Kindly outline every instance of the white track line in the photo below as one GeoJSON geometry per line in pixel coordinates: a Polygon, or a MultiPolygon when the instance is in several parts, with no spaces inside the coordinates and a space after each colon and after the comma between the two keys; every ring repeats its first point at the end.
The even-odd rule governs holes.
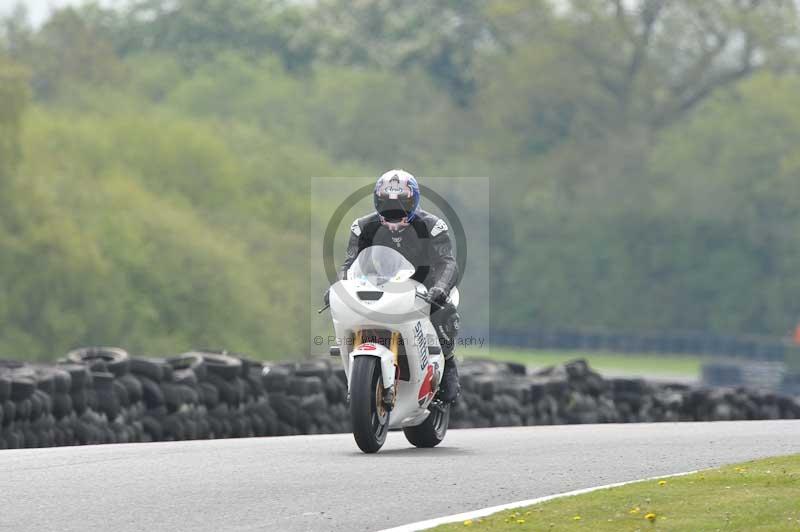
{"type": "Polygon", "coordinates": [[[630,484],[693,474],[699,472],[696,470],[679,473],[634,480],[587,488],[526,500],[476,510],[418,522],[380,531],[381,532],[412,532],[429,529],[440,525],[454,523],[486,516],[507,510],[529,506],[564,497],[570,497],[605,489],[614,488],[630,484]]]}

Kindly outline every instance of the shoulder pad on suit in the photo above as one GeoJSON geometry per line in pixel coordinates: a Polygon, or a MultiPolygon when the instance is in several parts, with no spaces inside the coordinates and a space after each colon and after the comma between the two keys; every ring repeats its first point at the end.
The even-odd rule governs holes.
{"type": "Polygon", "coordinates": [[[350,230],[351,228],[351,232],[357,236],[361,236],[361,228],[359,224],[359,220],[357,218],[352,224],[350,230]]]}
{"type": "Polygon", "coordinates": [[[448,225],[443,221],[445,220],[439,219],[431,230],[430,233],[432,237],[436,237],[439,234],[448,230],[448,225]]]}

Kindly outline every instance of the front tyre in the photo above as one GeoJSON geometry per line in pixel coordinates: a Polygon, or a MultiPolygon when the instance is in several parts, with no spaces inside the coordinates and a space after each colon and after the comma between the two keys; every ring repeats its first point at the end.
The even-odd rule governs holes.
{"type": "Polygon", "coordinates": [[[383,404],[383,384],[381,374],[381,367],[378,358],[370,356],[358,356],[354,358],[350,384],[350,412],[354,438],[359,448],[366,453],[375,453],[381,448],[385,441],[389,425],[389,413],[383,404]]]}
{"type": "Polygon", "coordinates": [[[449,422],[450,412],[450,404],[441,403],[440,401],[434,401],[429,407],[430,413],[423,423],[419,425],[410,427],[404,427],[403,430],[408,441],[413,445],[420,448],[431,448],[437,446],[444,438],[446,434],[449,422]]]}

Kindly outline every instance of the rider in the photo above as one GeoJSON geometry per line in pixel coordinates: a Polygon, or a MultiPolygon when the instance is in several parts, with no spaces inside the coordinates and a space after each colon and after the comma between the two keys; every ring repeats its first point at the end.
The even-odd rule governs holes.
{"type": "MultiPolygon", "coordinates": [[[[405,171],[396,169],[385,173],[377,181],[373,192],[375,212],[357,219],[352,223],[345,261],[339,273],[339,278],[344,279],[349,268],[362,250],[373,245],[383,245],[397,250],[416,267],[416,272],[412,278],[425,285],[430,299],[435,303],[432,307],[431,321],[436,330],[445,360],[445,364],[439,396],[443,402],[455,402],[460,390],[454,350],[455,338],[458,332],[459,316],[449,299],[450,290],[458,283],[459,273],[447,224],[440,218],[419,208],[420,190],[416,177],[405,171]]],[[[325,292],[325,304],[329,303],[329,291],[325,292]]]]}

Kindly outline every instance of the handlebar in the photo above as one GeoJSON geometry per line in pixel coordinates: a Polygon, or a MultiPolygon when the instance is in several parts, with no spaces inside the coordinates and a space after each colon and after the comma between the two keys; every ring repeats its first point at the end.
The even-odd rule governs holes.
{"type": "MultiPolygon", "coordinates": [[[[438,303],[434,301],[429,297],[428,298],[427,294],[423,294],[419,292],[415,292],[415,295],[419,298],[431,305],[434,306],[438,307],[440,309],[445,308],[445,306],[438,303]]],[[[450,302],[449,297],[447,300],[448,304],[450,302]]]]}

